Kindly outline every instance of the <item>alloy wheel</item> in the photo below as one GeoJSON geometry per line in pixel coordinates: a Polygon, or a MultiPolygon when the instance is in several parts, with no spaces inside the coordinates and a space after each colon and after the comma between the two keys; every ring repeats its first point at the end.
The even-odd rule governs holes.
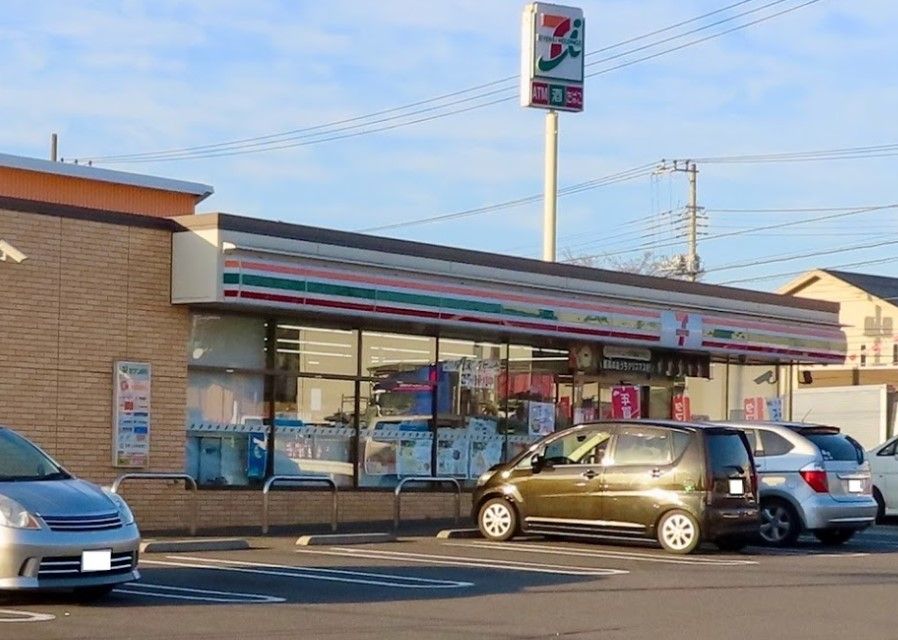
{"type": "Polygon", "coordinates": [[[666,544],[672,550],[679,551],[687,548],[692,544],[695,539],[697,532],[693,522],[690,518],[682,514],[675,514],[665,520],[661,533],[666,544]]]}
{"type": "Polygon", "coordinates": [[[507,534],[513,523],[513,517],[509,507],[503,503],[496,502],[488,506],[481,514],[481,525],[485,532],[491,537],[499,538],[507,534]]]}
{"type": "Polygon", "coordinates": [[[785,506],[778,504],[771,504],[761,508],[761,520],[760,533],[762,537],[766,542],[774,544],[780,544],[789,538],[795,525],[792,515],[785,506]]]}

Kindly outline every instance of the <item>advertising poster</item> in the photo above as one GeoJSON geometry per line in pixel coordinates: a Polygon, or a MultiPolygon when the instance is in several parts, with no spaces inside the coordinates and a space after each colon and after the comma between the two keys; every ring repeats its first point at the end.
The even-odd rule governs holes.
{"type": "Polygon", "coordinates": [[[113,394],[113,466],[127,468],[145,468],[149,465],[150,428],[151,367],[149,363],[126,362],[116,362],[114,367],[113,394]]]}
{"type": "Polygon", "coordinates": [[[783,397],[775,397],[766,400],[766,405],[769,419],[773,421],[783,421],[783,397]]]}
{"type": "Polygon", "coordinates": [[[396,465],[398,476],[431,476],[431,454],[432,438],[415,438],[413,439],[402,439],[399,443],[396,465]]]}
{"type": "Polygon", "coordinates": [[[690,398],[684,394],[677,394],[672,397],[672,414],[673,420],[681,422],[686,422],[692,419],[690,398]]]}
{"type": "Polygon", "coordinates": [[[468,469],[468,460],[469,442],[466,432],[452,432],[455,430],[447,430],[439,429],[437,452],[437,475],[466,477],[468,469]]]}
{"type": "Polygon", "coordinates": [[[265,432],[255,432],[248,434],[247,461],[246,469],[248,478],[260,479],[265,476],[267,457],[267,438],[265,432]]]}
{"type": "Polygon", "coordinates": [[[555,407],[554,403],[532,402],[527,402],[528,406],[528,420],[529,432],[531,436],[542,436],[550,434],[554,432],[555,422],[555,407]]]}
{"type": "Polygon", "coordinates": [[[636,386],[617,386],[612,388],[612,419],[637,419],[641,418],[641,410],[640,387],[636,386]]]}
{"type": "Polygon", "coordinates": [[[488,439],[476,439],[471,442],[470,468],[469,473],[470,477],[475,478],[486,472],[493,466],[502,461],[503,437],[495,437],[488,439]]]}
{"type": "Polygon", "coordinates": [[[764,420],[765,402],[764,397],[752,397],[750,398],[745,398],[743,402],[744,419],[748,421],[757,421],[764,420]]]}

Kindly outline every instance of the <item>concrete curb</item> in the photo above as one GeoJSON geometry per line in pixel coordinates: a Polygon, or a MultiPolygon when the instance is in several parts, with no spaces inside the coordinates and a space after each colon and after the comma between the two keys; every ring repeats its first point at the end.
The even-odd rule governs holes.
{"type": "Polygon", "coordinates": [[[158,553],[181,553],[207,551],[220,551],[247,550],[251,548],[249,543],[246,539],[232,538],[230,539],[199,539],[155,541],[146,541],[141,544],[141,553],[147,554],[158,553]]]}
{"type": "Polygon", "coordinates": [[[365,544],[389,542],[394,542],[398,539],[394,533],[358,533],[356,534],[321,534],[305,535],[297,539],[295,545],[302,546],[333,545],[365,544]]]}
{"type": "Polygon", "coordinates": [[[483,537],[479,530],[475,528],[469,529],[448,529],[442,530],[437,533],[436,538],[441,539],[474,539],[483,537]]]}

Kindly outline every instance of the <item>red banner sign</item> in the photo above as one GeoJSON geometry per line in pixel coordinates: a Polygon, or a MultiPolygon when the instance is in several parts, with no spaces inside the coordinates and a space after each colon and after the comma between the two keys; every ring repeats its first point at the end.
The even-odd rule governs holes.
{"type": "Polygon", "coordinates": [[[764,420],[765,406],[765,399],[762,397],[755,397],[751,398],[745,398],[743,403],[744,419],[748,421],[759,421],[764,420]]]}
{"type": "Polygon", "coordinates": [[[640,386],[617,386],[612,388],[612,418],[617,419],[637,419],[641,418],[640,386]]]}
{"type": "Polygon", "coordinates": [[[680,394],[672,396],[672,417],[674,421],[686,422],[691,420],[691,402],[689,397],[684,394],[680,394]]]}

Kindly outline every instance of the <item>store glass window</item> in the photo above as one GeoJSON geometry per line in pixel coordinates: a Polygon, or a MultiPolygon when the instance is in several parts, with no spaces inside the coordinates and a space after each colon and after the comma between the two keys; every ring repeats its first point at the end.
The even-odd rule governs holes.
{"type": "Polygon", "coordinates": [[[436,386],[439,373],[436,361],[437,340],[433,337],[366,331],[362,333],[362,376],[369,378],[361,383],[358,464],[359,485],[365,487],[393,487],[403,476],[432,475],[434,402],[440,407],[448,405],[450,393],[447,385],[436,386]]]}
{"type": "Polygon", "coordinates": [[[191,318],[191,331],[188,349],[188,364],[209,367],[260,369],[265,368],[265,354],[266,322],[262,318],[250,316],[205,314],[193,314],[191,318]]]}
{"type": "Polygon", "coordinates": [[[265,425],[267,419],[263,376],[230,371],[190,370],[188,374],[186,464],[186,471],[197,479],[198,484],[209,486],[248,485],[253,478],[261,478],[264,474],[264,464],[258,464],[260,451],[264,451],[265,425]]]}
{"type": "Polygon", "coordinates": [[[540,347],[512,343],[508,348],[506,366],[500,375],[499,384],[499,393],[505,404],[505,417],[503,430],[508,434],[506,449],[506,459],[510,459],[526,449],[534,441],[557,430],[563,423],[558,414],[566,415],[570,409],[557,402],[559,377],[569,375],[569,353],[567,349],[540,347]]]}
{"type": "Polygon", "coordinates": [[[351,449],[354,433],[355,381],[348,380],[278,375],[273,380],[275,415],[275,455],[273,463],[274,474],[322,475],[332,478],[341,486],[351,486],[353,479],[353,462],[351,449]]]}
{"type": "Polygon", "coordinates": [[[500,389],[500,379],[507,353],[505,344],[441,338],[439,348],[438,378],[440,386],[438,412],[440,419],[437,429],[436,473],[457,478],[471,485],[477,477],[494,465],[502,461],[505,439],[500,423],[504,413],[504,404],[500,389]]]}
{"type": "Polygon", "coordinates": [[[354,331],[312,327],[294,322],[281,320],[277,322],[275,333],[275,368],[302,374],[343,375],[356,376],[358,371],[357,354],[358,333],[354,331]]]}

